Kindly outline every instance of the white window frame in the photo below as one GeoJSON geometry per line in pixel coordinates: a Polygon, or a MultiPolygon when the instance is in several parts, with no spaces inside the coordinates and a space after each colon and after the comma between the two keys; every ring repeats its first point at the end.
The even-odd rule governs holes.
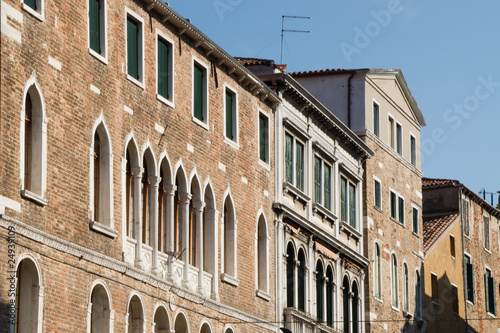
{"type": "Polygon", "coordinates": [[[156,47],[155,51],[156,79],[156,96],[158,100],[164,103],[172,108],[175,108],[175,96],[174,92],[175,90],[174,85],[175,77],[174,72],[175,60],[174,53],[175,45],[172,39],[158,29],[156,29],[156,47]],[[158,44],[160,39],[169,44],[170,44],[170,52],[168,61],[169,65],[169,78],[168,82],[169,86],[169,92],[170,98],[168,99],[164,97],[160,94],[158,90],[159,86],[158,75],[159,66],[158,57],[158,44]]]}
{"type": "Polygon", "coordinates": [[[410,139],[408,145],[409,143],[409,150],[410,154],[409,159],[410,164],[416,167],[417,167],[418,162],[417,161],[417,150],[418,152],[417,146],[417,142],[416,137],[410,130],[410,139]],[[415,148],[413,152],[412,148],[412,144],[411,146],[412,139],[413,139],[415,143],[415,148]],[[414,164],[412,161],[413,157],[414,159],[414,164]]]}
{"type": "Polygon", "coordinates": [[[381,109],[380,104],[374,97],[372,100],[372,118],[373,134],[378,138],[380,138],[381,134],[381,127],[380,118],[381,120],[380,111],[381,109]],[[375,119],[374,115],[375,111],[375,105],[377,105],[378,109],[378,133],[376,133],[375,124],[375,119]]]}
{"type": "Polygon", "coordinates": [[[450,254],[453,259],[456,259],[457,252],[456,243],[456,237],[452,234],[450,232],[449,236],[450,244],[450,254]],[[451,245],[452,247],[451,242],[453,238],[453,247],[455,254],[454,256],[451,252],[451,245]]]}
{"type": "Polygon", "coordinates": [[[256,251],[255,255],[256,261],[255,271],[256,293],[255,295],[268,301],[273,297],[269,293],[269,244],[270,238],[268,232],[268,225],[267,220],[262,210],[258,213],[255,238],[255,247],[256,251]],[[261,218],[263,219],[265,231],[265,249],[264,253],[260,253],[259,242],[259,224],[261,218]],[[262,268],[265,273],[264,289],[259,288],[260,282],[260,278],[259,273],[262,268]],[[262,263],[260,259],[265,260],[262,263]],[[259,257],[263,254],[263,258],[259,257]]]}
{"type": "Polygon", "coordinates": [[[145,55],[144,40],[144,19],[140,16],[127,7],[125,7],[125,26],[124,30],[125,40],[125,52],[126,54],[125,69],[128,81],[129,80],[143,89],[145,89],[145,74],[144,65],[145,61],[144,59],[145,55]],[[128,35],[127,26],[127,21],[129,17],[136,21],[140,25],[139,30],[140,32],[138,40],[138,46],[140,49],[140,55],[138,58],[138,62],[139,80],[129,75],[128,70],[128,58],[127,33],[128,35]]]}
{"type": "Polygon", "coordinates": [[[388,144],[395,152],[396,150],[396,128],[395,123],[396,125],[395,117],[388,113],[388,144]],[[391,142],[391,134],[393,135],[392,140],[391,142]],[[391,122],[392,120],[392,124],[391,122]]]}
{"type": "Polygon", "coordinates": [[[412,204],[412,217],[411,221],[412,227],[412,231],[413,233],[418,235],[420,231],[420,225],[421,224],[417,223],[417,228],[416,232],[413,228],[413,210],[416,210],[417,212],[417,219],[420,220],[420,209],[416,205],[412,204]]]}
{"type": "Polygon", "coordinates": [[[483,247],[486,252],[491,253],[491,217],[488,215],[482,214],[483,220],[482,219],[483,225],[483,247]],[[485,228],[484,223],[486,217],[488,220],[488,247],[486,247],[486,235],[484,232],[485,228]]]}
{"type": "Polygon", "coordinates": [[[327,161],[318,151],[313,153],[313,178],[312,176],[313,184],[313,202],[320,205],[327,210],[333,211],[334,203],[333,187],[334,181],[333,177],[334,173],[334,167],[333,163],[327,161]],[[321,168],[320,177],[321,175],[320,188],[321,198],[318,202],[314,196],[315,192],[314,175],[314,158],[316,157],[321,161],[321,168]],[[324,167],[326,163],[330,168],[330,208],[327,208],[325,204],[324,195],[325,184],[324,175],[324,167]]]}
{"type": "Polygon", "coordinates": [[[403,291],[402,296],[402,310],[407,313],[411,313],[410,308],[411,308],[410,295],[410,272],[408,264],[406,261],[403,261],[402,270],[402,287],[403,291]],[[405,276],[405,266],[407,271],[406,275],[408,284],[407,282],[406,295],[405,292],[405,283],[406,285],[405,276]],[[404,310],[405,304],[405,297],[408,304],[408,308],[404,310]]]}
{"type": "Polygon", "coordinates": [[[267,169],[270,170],[270,127],[271,127],[269,115],[265,112],[263,110],[259,109],[259,115],[257,124],[258,132],[257,138],[258,142],[257,148],[258,152],[258,157],[259,163],[267,169]],[[267,121],[267,131],[266,156],[266,161],[263,161],[260,157],[260,116],[266,117],[267,121]]]}
{"type": "Polygon", "coordinates": [[[234,147],[235,148],[239,149],[239,120],[238,95],[235,89],[228,85],[224,83],[223,106],[224,113],[223,111],[224,129],[223,127],[224,142],[234,147]],[[233,116],[233,126],[234,132],[233,134],[235,138],[231,139],[226,136],[226,95],[228,92],[233,95],[233,104],[232,108],[233,116]]]}
{"type": "Polygon", "coordinates": [[[208,113],[209,107],[209,82],[208,80],[209,66],[197,58],[198,57],[192,56],[192,69],[191,73],[192,79],[192,100],[191,98],[192,106],[192,111],[191,109],[192,119],[194,122],[209,131],[209,111],[208,113]],[[203,114],[206,121],[202,121],[195,117],[194,112],[194,75],[195,65],[202,67],[205,71],[204,82],[203,82],[205,93],[203,101],[203,114]]]}
{"type": "Polygon", "coordinates": [[[87,33],[88,37],[87,41],[87,45],[89,53],[105,64],[108,64],[108,56],[107,33],[108,28],[107,25],[107,0],[102,0],[102,16],[103,22],[101,22],[102,26],[100,25],[101,30],[100,34],[101,38],[100,42],[101,46],[105,51],[101,54],[93,50],[90,46],[90,7],[89,0],[86,1],[87,5],[87,33]]]}
{"type": "Polygon", "coordinates": [[[355,178],[351,177],[348,173],[341,171],[339,174],[338,182],[339,186],[339,193],[338,197],[339,209],[339,217],[341,221],[355,230],[359,230],[361,224],[360,221],[360,212],[358,212],[360,202],[358,198],[360,189],[359,190],[360,181],[355,182],[355,178]],[[351,226],[349,222],[350,218],[349,213],[349,184],[354,185],[355,195],[354,193],[355,201],[355,226],[351,226]],[[342,183],[340,179],[345,178],[347,182],[346,195],[346,212],[347,216],[346,221],[342,221],[341,216],[341,211],[342,207],[341,202],[341,189],[340,187],[342,183]]]}
{"type": "Polygon", "coordinates": [[[398,265],[398,260],[397,256],[394,251],[393,251],[390,256],[390,278],[391,286],[390,284],[391,296],[391,305],[392,309],[399,311],[400,307],[399,299],[400,293],[399,286],[398,265]],[[396,289],[395,287],[396,293],[396,298],[397,296],[396,303],[396,307],[393,303],[392,300],[394,295],[393,294],[393,286],[394,282],[396,285],[396,289]],[[396,281],[393,281],[393,270],[395,270],[396,277],[396,281]],[[393,267],[392,258],[394,256],[396,262],[395,263],[395,268],[393,267]]]}
{"type": "Polygon", "coordinates": [[[308,186],[308,179],[307,175],[308,169],[308,159],[307,152],[308,146],[306,138],[296,134],[296,131],[284,129],[283,144],[284,171],[284,181],[303,193],[306,193],[308,186]],[[303,189],[297,188],[297,181],[296,177],[297,171],[297,160],[296,151],[297,141],[304,146],[303,155],[304,162],[303,167],[303,189]],[[292,138],[292,181],[286,180],[286,136],[288,133],[292,138]]]}
{"type": "Polygon", "coordinates": [[[405,213],[404,205],[405,207],[405,200],[403,196],[398,193],[398,192],[391,188],[390,187],[389,196],[389,210],[390,218],[394,220],[399,224],[403,226],[407,225],[406,224],[405,213]],[[396,217],[392,217],[391,215],[392,211],[391,202],[391,192],[395,194],[396,196],[396,217]],[[403,210],[402,214],[403,218],[403,222],[399,221],[399,217],[401,213],[399,209],[399,200],[402,199],[403,201],[403,210]]]}
{"type": "Polygon", "coordinates": [[[452,301],[451,299],[452,307],[451,305],[452,311],[453,313],[458,315],[458,312],[453,311],[453,287],[455,287],[457,291],[457,302],[459,311],[460,311],[460,307],[459,294],[459,290],[457,285],[453,283],[451,283],[451,295],[452,301]]]}
{"type": "Polygon", "coordinates": [[[45,0],[36,0],[36,2],[38,9],[36,10],[33,9],[24,2],[24,0],[21,0],[23,10],[34,16],[34,17],[43,22],[45,20],[44,9],[45,0]]]}
{"type": "Polygon", "coordinates": [[[403,127],[401,123],[397,121],[395,123],[395,150],[398,155],[403,156],[404,152],[404,142],[403,127]],[[400,147],[401,151],[399,153],[398,148],[398,133],[397,128],[398,130],[398,124],[401,129],[401,142],[400,147]]]}

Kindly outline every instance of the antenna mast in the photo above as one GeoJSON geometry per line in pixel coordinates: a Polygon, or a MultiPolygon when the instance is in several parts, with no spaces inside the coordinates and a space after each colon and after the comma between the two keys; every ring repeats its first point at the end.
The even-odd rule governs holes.
{"type": "Polygon", "coordinates": [[[284,24],[285,18],[304,19],[310,19],[310,17],[300,16],[292,16],[282,15],[282,20],[281,39],[281,47],[280,64],[282,64],[283,52],[284,32],[304,33],[310,33],[310,31],[300,30],[290,30],[284,29],[284,24]]]}

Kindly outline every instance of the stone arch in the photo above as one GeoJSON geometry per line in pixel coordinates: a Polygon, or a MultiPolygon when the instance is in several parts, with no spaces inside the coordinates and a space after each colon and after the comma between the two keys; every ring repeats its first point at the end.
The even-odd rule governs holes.
{"type": "Polygon", "coordinates": [[[109,289],[103,280],[95,280],[90,289],[91,291],[89,298],[88,312],[87,323],[87,333],[108,333],[113,332],[113,323],[114,313],[109,289]]]}
{"type": "Polygon", "coordinates": [[[223,222],[223,272],[232,277],[236,278],[237,274],[237,269],[236,271],[237,263],[237,225],[235,205],[229,190],[224,198],[222,224],[223,222]]]}
{"type": "Polygon", "coordinates": [[[162,304],[158,304],[155,309],[153,313],[154,313],[153,318],[152,332],[157,333],[169,333],[170,331],[170,318],[167,307],[166,306],[162,304]]]}
{"type": "Polygon", "coordinates": [[[181,311],[176,314],[174,324],[174,329],[175,333],[190,333],[189,324],[186,314],[181,311]]]}
{"type": "Polygon", "coordinates": [[[134,291],[131,295],[128,302],[127,306],[126,321],[125,323],[126,327],[126,332],[129,333],[142,332],[145,328],[145,321],[146,323],[144,304],[140,294],[134,291]]]}

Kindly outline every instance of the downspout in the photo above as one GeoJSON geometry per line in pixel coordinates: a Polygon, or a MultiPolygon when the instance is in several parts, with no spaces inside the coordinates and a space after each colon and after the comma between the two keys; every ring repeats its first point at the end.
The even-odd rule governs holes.
{"type": "Polygon", "coordinates": [[[351,130],[351,80],[355,73],[354,72],[349,76],[348,81],[348,86],[347,107],[348,107],[347,110],[348,114],[347,115],[347,125],[351,130]]]}
{"type": "MultiPolygon", "coordinates": [[[[461,226],[462,251],[462,267],[463,281],[465,282],[466,280],[466,270],[464,266],[465,265],[464,258],[465,254],[464,233],[463,209],[462,202],[462,187],[460,187],[459,190],[459,199],[461,226]]],[[[467,288],[466,284],[464,283],[463,284],[464,294],[465,316],[465,331],[463,332],[467,333],[468,331],[468,324],[467,303],[467,288]]]]}

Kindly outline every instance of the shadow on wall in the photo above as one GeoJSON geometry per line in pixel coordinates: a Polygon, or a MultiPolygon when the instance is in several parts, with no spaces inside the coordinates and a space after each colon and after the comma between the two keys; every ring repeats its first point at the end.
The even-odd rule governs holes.
{"type": "MultiPolygon", "coordinates": [[[[1,300],[0,301],[0,333],[6,333],[10,332],[10,324],[9,326],[10,320],[10,315],[11,311],[10,310],[8,300],[10,299],[3,299],[1,300]]],[[[5,295],[7,295],[7,292],[5,292],[5,295]]],[[[15,312],[15,309],[11,310],[15,312]]]]}
{"type": "MultiPolygon", "coordinates": [[[[458,305],[456,297],[458,290],[452,290],[455,288],[463,288],[460,282],[457,287],[452,284],[446,272],[441,278],[437,279],[437,289],[434,288],[435,295],[425,293],[425,289],[423,292],[423,303],[424,307],[423,312],[425,322],[423,331],[430,333],[455,332],[462,332],[473,333],[478,331],[469,326],[466,331],[466,323],[464,315],[464,297],[458,297],[458,305]]],[[[431,278],[431,275],[427,275],[426,278],[431,278]]]]}

